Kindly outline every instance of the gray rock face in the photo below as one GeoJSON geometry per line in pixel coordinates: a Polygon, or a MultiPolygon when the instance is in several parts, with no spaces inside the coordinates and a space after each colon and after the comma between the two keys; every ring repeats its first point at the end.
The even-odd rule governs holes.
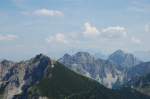
{"type": "Polygon", "coordinates": [[[141,61],[135,57],[131,54],[129,53],[125,53],[121,50],[117,50],[117,51],[110,55],[108,59],[109,61],[115,64],[122,66],[124,68],[129,68],[137,65],[143,62],[141,61]]]}
{"type": "Polygon", "coordinates": [[[50,65],[51,67],[51,62],[50,58],[41,54],[40,54],[35,57],[31,59],[26,61],[22,61],[17,63],[13,63],[9,64],[11,63],[7,61],[1,63],[3,67],[10,67],[6,69],[8,70],[7,71],[6,73],[2,78],[1,85],[4,85],[0,87],[6,86],[5,87],[4,94],[4,99],[12,99],[14,95],[19,94],[23,91],[27,90],[29,86],[33,85],[39,82],[47,73],[47,69],[50,65]]]}
{"type": "Polygon", "coordinates": [[[49,66],[51,66],[51,62],[50,58],[41,54],[39,55],[38,55],[34,58],[28,61],[28,63],[26,67],[25,72],[24,80],[28,82],[29,85],[33,84],[42,79],[43,78],[46,71],[46,68],[49,66]]]}
{"type": "Polygon", "coordinates": [[[131,68],[127,73],[126,81],[124,85],[135,89],[142,93],[147,95],[150,96],[150,62],[148,62],[140,64],[135,67],[131,68]]]}
{"type": "Polygon", "coordinates": [[[127,76],[126,77],[127,81],[133,80],[131,81],[133,81],[139,78],[140,77],[144,76],[148,74],[150,74],[150,62],[144,62],[146,63],[142,63],[134,67],[133,67],[127,71],[127,76]]]}
{"type": "Polygon", "coordinates": [[[116,67],[118,67],[112,64],[108,61],[102,60],[103,59],[99,59],[93,58],[95,57],[86,52],[79,52],[75,54],[71,56],[72,55],[66,54],[61,58],[59,59],[59,63],[60,62],[72,70],[78,73],[91,78],[96,80],[105,86],[109,88],[111,88],[116,81],[121,80],[122,80],[121,73],[116,67]]]}
{"type": "Polygon", "coordinates": [[[11,61],[7,60],[4,60],[0,62],[0,80],[4,79],[3,78],[7,73],[9,69],[15,65],[15,63],[11,61]]]}
{"type": "Polygon", "coordinates": [[[141,75],[140,72],[143,73],[143,71],[149,71],[149,69],[145,70],[142,69],[147,69],[143,66],[137,66],[143,62],[139,60],[131,54],[127,53],[125,53],[121,50],[117,50],[117,51],[110,55],[108,59],[109,60],[106,60],[98,59],[86,52],[79,52],[73,55],[65,54],[61,59],[60,57],[59,62],[63,63],[66,66],[72,70],[80,74],[91,78],[96,80],[105,86],[109,88],[111,88],[114,86],[120,86],[127,81],[128,81],[134,77],[131,77],[137,74],[135,73],[139,73],[139,75],[141,75]]]}

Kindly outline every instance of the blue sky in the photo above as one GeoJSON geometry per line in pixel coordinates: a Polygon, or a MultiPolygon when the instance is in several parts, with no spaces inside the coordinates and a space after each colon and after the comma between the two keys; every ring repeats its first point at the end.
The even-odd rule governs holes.
{"type": "Polygon", "coordinates": [[[110,53],[118,49],[121,49],[129,52],[140,51],[145,51],[150,50],[149,42],[150,32],[150,0],[0,0],[0,58],[5,58],[13,60],[19,60],[28,58],[33,56],[39,53],[43,53],[53,57],[58,57],[66,53],[74,53],[78,51],[88,51],[92,53],[102,52],[105,53],[110,53]]]}

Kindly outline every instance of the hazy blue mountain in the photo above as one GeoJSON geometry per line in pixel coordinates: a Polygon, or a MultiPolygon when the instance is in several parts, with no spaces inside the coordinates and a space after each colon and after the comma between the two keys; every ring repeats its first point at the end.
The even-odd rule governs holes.
{"type": "Polygon", "coordinates": [[[125,80],[124,85],[121,86],[127,86],[133,88],[142,93],[148,95],[150,95],[150,62],[144,62],[146,63],[142,63],[134,67],[133,67],[127,71],[127,73],[125,77],[124,78],[125,80]]]}
{"type": "Polygon", "coordinates": [[[150,73],[147,74],[143,76],[141,76],[135,79],[133,79],[126,83],[126,86],[131,87],[142,93],[146,95],[149,95],[150,97],[150,73]]]}
{"type": "Polygon", "coordinates": [[[127,81],[131,81],[129,80],[133,81],[137,79],[142,76],[144,76],[150,73],[150,62],[144,62],[146,63],[142,63],[134,67],[133,67],[127,71],[127,76],[126,77],[127,81]]]}
{"type": "Polygon", "coordinates": [[[108,60],[113,63],[121,66],[124,68],[128,68],[138,65],[136,64],[141,64],[139,63],[143,62],[138,59],[133,55],[129,53],[126,53],[121,50],[118,50],[116,51],[109,56],[108,60]]]}

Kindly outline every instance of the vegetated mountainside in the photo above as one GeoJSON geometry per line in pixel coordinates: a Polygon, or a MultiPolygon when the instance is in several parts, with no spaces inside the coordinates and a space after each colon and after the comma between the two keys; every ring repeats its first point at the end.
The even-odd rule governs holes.
{"type": "Polygon", "coordinates": [[[86,98],[84,99],[96,98],[94,99],[98,98],[107,99],[113,99],[112,97],[116,98],[120,95],[118,95],[114,93],[110,90],[101,85],[95,81],[77,74],[74,72],[65,67],[61,64],[57,62],[56,64],[55,62],[54,68],[50,71],[48,76],[51,75],[53,76],[44,78],[40,83],[34,86],[30,89],[29,93],[31,93],[31,96],[35,96],[33,95],[39,93],[41,96],[46,96],[53,99],[58,99],[63,98],[61,99],[70,98],[75,98],[81,99],[86,98]],[[38,93],[35,93],[36,92],[38,93]]]}
{"type": "Polygon", "coordinates": [[[150,96],[150,74],[149,74],[145,76],[140,78],[136,83],[135,88],[136,86],[136,89],[142,93],[150,96]]]}
{"type": "MultiPolygon", "coordinates": [[[[89,78],[87,78],[76,73],[70,70],[63,65],[57,62],[54,65],[54,67],[50,69],[48,69],[47,76],[46,76],[37,84],[30,87],[28,91],[28,95],[27,99],[38,99],[39,97],[43,98],[52,99],[134,99],[150,99],[148,96],[143,95],[140,93],[128,88],[115,91],[106,88],[95,81],[89,78]],[[126,96],[127,95],[129,96],[126,96]]],[[[22,95],[16,95],[16,98],[22,98],[22,95]]]]}

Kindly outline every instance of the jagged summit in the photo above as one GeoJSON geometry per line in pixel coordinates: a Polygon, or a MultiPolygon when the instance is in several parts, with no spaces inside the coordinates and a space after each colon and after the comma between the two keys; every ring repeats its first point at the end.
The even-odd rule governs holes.
{"type": "Polygon", "coordinates": [[[73,60],[75,60],[79,63],[93,63],[94,59],[95,61],[94,55],[93,57],[90,53],[86,52],[77,52],[76,54],[72,55],[73,60]]]}
{"type": "Polygon", "coordinates": [[[15,63],[9,60],[5,59],[0,62],[2,64],[15,63]]]}
{"type": "Polygon", "coordinates": [[[116,51],[109,56],[108,60],[113,63],[119,65],[123,67],[128,67],[126,68],[134,66],[141,63],[141,61],[132,54],[130,53],[125,53],[125,52],[121,50],[118,50],[116,51]]]}
{"type": "Polygon", "coordinates": [[[49,57],[41,53],[39,54],[38,54],[33,58],[37,59],[48,58],[49,58],[49,57]]]}
{"type": "Polygon", "coordinates": [[[30,62],[32,60],[34,62],[36,62],[44,60],[50,61],[51,60],[50,57],[47,56],[41,53],[39,54],[32,58],[31,58],[30,62]]]}
{"type": "Polygon", "coordinates": [[[116,55],[124,57],[126,55],[124,54],[128,54],[124,52],[124,51],[120,49],[118,50],[117,50],[110,55],[109,58],[114,57],[116,57],[116,55]]]}
{"type": "Polygon", "coordinates": [[[70,56],[71,58],[71,55],[67,53],[66,54],[65,53],[63,57],[69,58],[70,56]]]}
{"type": "Polygon", "coordinates": [[[111,88],[113,84],[114,84],[117,79],[118,78],[119,78],[118,74],[117,70],[118,71],[115,67],[117,66],[111,64],[105,60],[101,59],[98,59],[91,55],[90,53],[86,52],[77,52],[77,53],[68,58],[69,57],[65,58],[67,57],[63,57],[58,61],[60,62],[65,65],[65,66],[78,73],[87,77],[88,77],[92,78],[96,80],[107,87],[111,88]],[[110,78],[112,79],[109,79],[110,78]]]}
{"type": "Polygon", "coordinates": [[[123,50],[119,49],[114,52],[118,53],[125,53],[123,50]]]}

